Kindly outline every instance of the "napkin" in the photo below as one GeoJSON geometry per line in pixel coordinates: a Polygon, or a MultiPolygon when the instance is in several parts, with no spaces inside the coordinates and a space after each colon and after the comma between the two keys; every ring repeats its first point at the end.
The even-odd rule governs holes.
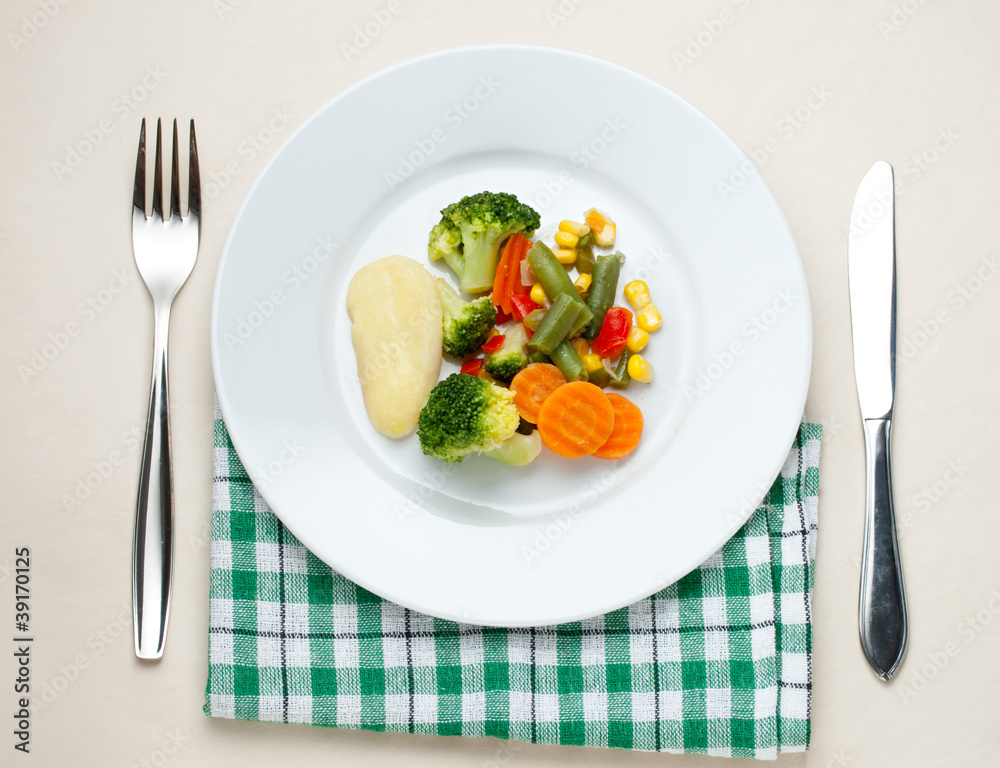
{"type": "Polygon", "coordinates": [[[347,580],[308,551],[268,509],[239,460],[216,407],[211,552],[209,663],[205,710],[209,716],[401,732],[474,737],[493,736],[517,741],[772,759],[782,752],[806,750],[810,736],[812,596],[817,516],[818,464],[821,426],[803,423],[781,472],[760,506],[727,544],[679,582],[628,607],[586,621],[532,628],[480,627],[436,619],[388,602],[347,580]]]}

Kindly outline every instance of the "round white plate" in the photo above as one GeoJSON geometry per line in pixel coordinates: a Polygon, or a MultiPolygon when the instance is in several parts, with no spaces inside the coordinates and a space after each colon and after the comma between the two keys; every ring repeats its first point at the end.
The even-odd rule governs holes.
{"type": "MultiPolygon", "coordinates": [[[[734,143],[691,105],[645,77],[604,61],[559,50],[516,46],[488,46],[444,51],[397,64],[352,86],[317,111],[281,146],[253,184],[232,225],[219,266],[212,313],[212,356],[219,401],[237,452],[270,508],[310,550],[348,578],[385,598],[434,616],[480,624],[527,626],[572,621],[616,609],[670,584],[705,560],[735,532],[767,491],[791,446],[805,402],[811,359],[811,320],[802,264],[782,211],[758,174],[727,188],[735,171],[753,167],[734,143]],[[563,460],[547,451],[529,468],[513,468],[479,456],[448,465],[422,455],[416,436],[396,443],[374,432],[363,409],[345,305],[347,283],[362,264],[397,253],[425,262],[427,233],[450,201],[483,190],[512,192],[543,216],[538,236],[550,242],[557,223],[595,205],[616,218],[619,248],[628,257],[621,279],[645,278],[665,320],[646,348],[657,373],[653,384],[628,389],[647,420],[640,448],[626,461],[563,460]]],[[[427,264],[433,274],[448,274],[445,266],[427,264]]]]}

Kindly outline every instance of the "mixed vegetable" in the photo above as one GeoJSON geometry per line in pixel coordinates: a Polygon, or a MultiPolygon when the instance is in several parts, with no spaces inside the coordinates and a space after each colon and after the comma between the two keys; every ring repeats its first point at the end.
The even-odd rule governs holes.
{"type": "Polygon", "coordinates": [[[654,368],[641,354],[663,321],[644,281],[635,279],[624,285],[623,296],[631,308],[615,302],[625,256],[619,251],[595,253],[595,249],[613,249],[617,226],[608,214],[591,208],[581,221],[562,220],[554,237],[555,248],[530,239],[541,222],[538,213],[509,194],[485,192],[466,197],[442,210],[442,220],[430,231],[428,253],[432,260],[443,260],[455,274],[462,292],[483,295],[467,301],[446,280],[438,278],[443,320],[443,353],[463,360],[460,373],[450,375],[434,387],[420,413],[417,432],[424,453],[449,462],[461,461],[465,455],[480,453],[517,466],[532,462],[544,446],[562,456],[619,459],[634,451],[642,434],[643,418],[639,407],[622,395],[604,388],[624,390],[633,383],[650,384],[654,368]]]}
{"type": "Polygon", "coordinates": [[[582,222],[563,220],[554,236],[554,248],[531,238],[541,222],[538,213],[508,193],[481,192],[447,206],[429,236],[428,252],[432,260],[443,260],[456,275],[461,292],[481,295],[467,299],[447,280],[433,277],[422,265],[401,256],[388,256],[365,266],[355,274],[348,289],[347,306],[365,406],[373,426],[390,438],[404,438],[416,430],[424,453],[454,463],[471,454],[483,454],[515,466],[533,462],[544,446],[563,457],[623,458],[637,447],[644,422],[639,407],[622,395],[604,388],[624,390],[634,382],[651,384],[654,370],[641,353],[663,321],[644,281],[632,280],[622,290],[629,307],[615,302],[625,256],[615,250],[616,222],[596,208],[585,212],[582,222]],[[443,355],[462,360],[460,372],[438,381],[443,355]]]}

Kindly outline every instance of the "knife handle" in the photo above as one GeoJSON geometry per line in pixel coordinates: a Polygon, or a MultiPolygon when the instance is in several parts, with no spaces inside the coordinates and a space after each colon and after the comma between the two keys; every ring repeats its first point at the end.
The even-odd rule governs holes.
{"type": "Polygon", "coordinates": [[[907,645],[907,622],[906,605],[893,508],[890,463],[890,444],[891,418],[863,419],[866,455],[866,518],[863,551],[859,608],[860,641],[866,658],[880,679],[888,681],[900,666],[907,645]]]}

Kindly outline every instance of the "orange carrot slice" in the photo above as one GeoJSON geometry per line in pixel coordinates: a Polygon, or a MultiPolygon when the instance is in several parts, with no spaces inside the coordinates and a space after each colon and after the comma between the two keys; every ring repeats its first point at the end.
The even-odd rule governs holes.
{"type": "Polygon", "coordinates": [[[604,459],[619,459],[631,453],[637,446],[643,430],[643,417],[639,407],[622,395],[611,392],[605,395],[610,402],[614,413],[614,420],[612,432],[606,441],[591,455],[604,459]]]}
{"type": "Polygon", "coordinates": [[[501,253],[501,257],[498,263],[491,296],[491,302],[508,314],[510,314],[509,306],[505,307],[505,303],[504,299],[506,287],[509,280],[509,273],[513,252],[513,238],[508,238],[501,253]]]}
{"type": "Polygon", "coordinates": [[[509,386],[510,391],[514,394],[513,401],[523,419],[531,423],[536,423],[540,407],[552,392],[567,383],[566,379],[558,368],[554,365],[543,363],[531,363],[515,375],[509,386]]]}
{"type": "Polygon", "coordinates": [[[586,213],[585,222],[593,230],[597,233],[601,232],[606,225],[606,219],[600,212],[595,209],[592,209],[586,213]]]}
{"type": "Polygon", "coordinates": [[[606,442],[612,432],[614,423],[614,411],[610,402],[603,390],[592,383],[580,381],[574,381],[559,387],[546,398],[539,410],[537,425],[543,444],[555,453],[568,458],[590,455],[606,442]]]}
{"type": "Polygon", "coordinates": [[[514,295],[527,295],[531,287],[525,290],[521,280],[521,263],[524,259],[532,243],[522,233],[515,233],[509,238],[508,243],[512,250],[508,266],[507,282],[504,291],[503,299],[505,303],[505,311],[511,315],[513,306],[511,300],[514,295]]]}

